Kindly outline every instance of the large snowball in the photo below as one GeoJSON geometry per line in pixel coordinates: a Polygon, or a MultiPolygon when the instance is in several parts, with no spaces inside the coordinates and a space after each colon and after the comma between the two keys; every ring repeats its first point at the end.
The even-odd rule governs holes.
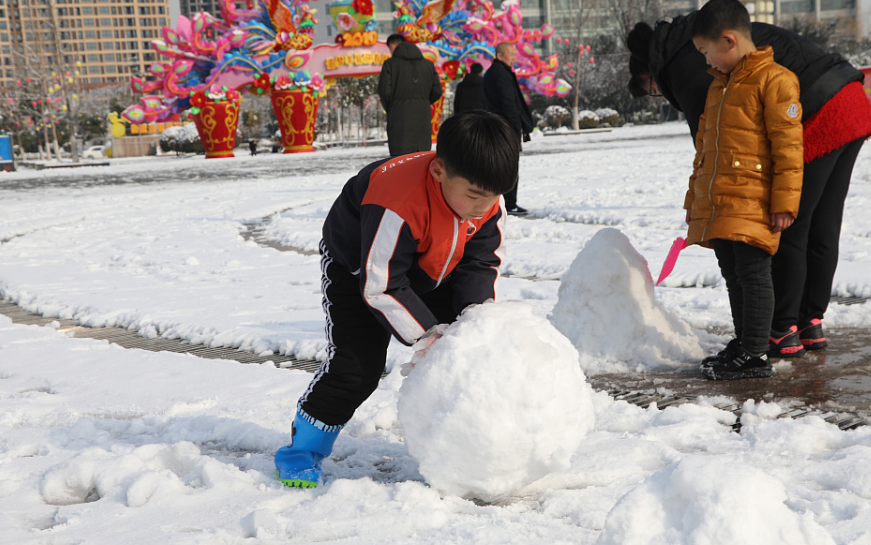
{"type": "Polygon", "coordinates": [[[597,232],[578,255],[562,279],[558,294],[558,299],[550,318],[555,327],[571,340],[580,353],[581,363],[585,371],[591,374],[607,372],[640,372],[657,367],[676,367],[696,362],[704,356],[699,337],[688,324],[659,305],[654,296],[654,285],[645,259],[635,250],[626,236],[616,229],[604,228],[597,232]]]}
{"type": "Polygon", "coordinates": [[[687,458],[654,474],[623,497],[609,513],[596,545],[689,545],[700,544],[733,545],[833,545],[833,540],[811,515],[800,515],[786,506],[787,494],[783,483],[759,469],[751,467],[742,458],[700,456],[687,458]]]}
{"type": "Polygon", "coordinates": [[[509,302],[480,305],[469,309],[449,328],[405,379],[399,393],[398,408],[407,446],[428,483],[441,493],[490,500],[513,493],[551,472],[568,469],[572,455],[585,435],[594,425],[591,390],[578,363],[578,354],[569,341],[546,320],[533,315],[530,306],[509,302]]]}

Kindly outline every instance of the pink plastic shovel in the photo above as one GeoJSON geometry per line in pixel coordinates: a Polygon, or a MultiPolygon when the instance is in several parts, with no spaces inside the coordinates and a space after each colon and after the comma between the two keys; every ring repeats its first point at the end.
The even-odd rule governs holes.
{"type": "Polygon", "coordinates": [[[678,237],[673,243],[663,264],[663,266],[656,284],[658,286],[673,270],[677,261],[680,252],[686,248],[686,238],[678,237]]]}

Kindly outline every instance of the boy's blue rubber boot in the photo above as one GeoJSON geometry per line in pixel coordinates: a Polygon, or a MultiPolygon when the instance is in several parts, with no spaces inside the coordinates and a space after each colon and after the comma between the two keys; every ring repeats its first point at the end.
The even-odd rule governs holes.
{"type": "Polygon", "coordinates": [[[279,479],[288,487],[312,488],[317,486],[323,479],[322,461],[331,453],[335,441],[341,430],[342,426],[332,426],[328,428],[338,428],[333,431],[324,431],[311,423],[298,412],[292,426],[292,441],[290,445],[281,448],[276,452],[275,463],[279,479]]]}

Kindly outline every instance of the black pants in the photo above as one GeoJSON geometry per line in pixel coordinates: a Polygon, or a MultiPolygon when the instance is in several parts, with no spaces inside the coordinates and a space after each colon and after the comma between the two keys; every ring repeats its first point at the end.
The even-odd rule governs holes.
{"type": "Polygon", "coordinates": [[[517,205],[517,191],[519,183],[519,180],[517,181],[512,189],[503,195],[505,202],[506,210],[510,210],[514,209],[517,205]]]}
{"type": "Polygon", "coordinates": [[[860,138],[804,166],[803,184],[799,212],[795,222],[782,233],[779,249],[772,262],[775,296],[775,308],[772,329],[783,332],[793,325],[803,325],[814,319],[822,319],[830,301],[833,281],[838,261],[840,233],[844,204],[848,191],[854,163],[865,139],[860,138]]]}
{"type": "Polygon", "coordinates": [[[763,250],[742,242],[719,239],[711,240],[723,276],[726,282],[736,336],[749,354],[758,355],[767,352],[771,321],[774,309],[774,293],[772,284],[771,267],[772,256],[763,250]]]}
{"type": "MultiPolygon", "coordinates": [[[[390,331],[380,324],[363,298],[359,279],[344,267],[334,262],[321,241],[321,259],[323,306],[326,317],[327,356],[300,400],[299,405],[305,413],[330,426],[340,426],[350,420],[355,411],[376,389],[385,368],[387,351],[391,336],[390,331]]],[[[453,307],[453,291],[449,283],[443,283],[438,289],[420,296],[441,323],[452,323],[458,314],[453,307]]]]}

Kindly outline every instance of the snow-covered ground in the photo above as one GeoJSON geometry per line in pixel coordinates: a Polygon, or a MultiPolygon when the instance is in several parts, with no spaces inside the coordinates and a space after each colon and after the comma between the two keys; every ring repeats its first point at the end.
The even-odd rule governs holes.
{"type": "MultiPolygon", "coordinates": [[[[411,351],[395,343],[391,348],[388,377],[340,435],[332,458],[326,462],[327,484],[315,490],[284,490],[273,476],[272,453],[287,441],[296,401],[311,377],[305,372],[119,348],[101,341],[72,339],[49,328],[15,325],[0,315],[0,543],[380,543],[871,544],[871,428],[845,432],[816,418],[774,421],[778,406],[748,402],[740,435],[729,431],[733,416],[711,406],[711,401],[660,410],[638,408],[593,392],[589,426],[567,463],[546,465],[552,472],[488,503],[466,499],[425,483],[424,473],[451,480],[431,456],[422,472],[406,447],[398,402],[407,414],[443,413],[455,407],[450,396],[403,398],[399,368],[411,351]]],[[[288,156],[259,155],[207,161],[200,157],[116,160],[108,167],[0,173],[0,295],[31,311],[96,326],[111,325],[197,343],[319,359],[324,349],[317,248],[321,222],[343,183],[359,168],[387,153],[383,146],[288,156]],[[301,251],[277,251],[242,236],[252,224],[262,224],[266,239],[301,251]]],[[[712,251],[694,247],[684,251],[673,274],[650,294],[643,286],[643,256],[656,276],[673,239],[684,234],[682,205],[693,148],[685,124],[667,124],[585,135],[543,137],[524,145],[519,202],[532,211],[528,219],[508,218],[508,254],[499,299],[530,308],[529,325],[548,316],[578,349],[585,374],[694,366],[696,355],[716,350],[725,338],[709,332],[730,327],[728,303],[712,251]],[[564,297],[584,301],[586,325],[599,315],[615,342],[578,340],[578,325],[559,324],[564,297]],[[660,323],[671,332],[613,350],[627,331],[660,323]],[[626,289],[600,290],[586,279],[618,278],[626,289]],[[572,263],[584,249],[591,263],[572,263]],[[574,281],[558,294],[563,276],[574,281]]],[[[836,294],[871,297],[871,150],[860,154],[846,206],[836,294]]],[[[535,425],[552,445],[558,424],[492,409],[511,402],[521,389],[475,388],[463,393],[479,395],[476,430],[505,427],[536,438],[535,425]]],[[[502,367],[483,367],[514,386],[546,354],[514,325],[512,339],[526,357],[501,359],[502,367]]],[[[871,328],[871,303],[831,306],[826,326],[871,328]]],[[[485,448],[462,469],[491,474],[496,460],[485,448]]],[[[508,442],[501,463],[510,465],[516,452],[508,442]]],[[[529,407],[548,413],[523,391],[529,407]]],[[[418,447],[437,436],[418,433],[418,447]]]]}

